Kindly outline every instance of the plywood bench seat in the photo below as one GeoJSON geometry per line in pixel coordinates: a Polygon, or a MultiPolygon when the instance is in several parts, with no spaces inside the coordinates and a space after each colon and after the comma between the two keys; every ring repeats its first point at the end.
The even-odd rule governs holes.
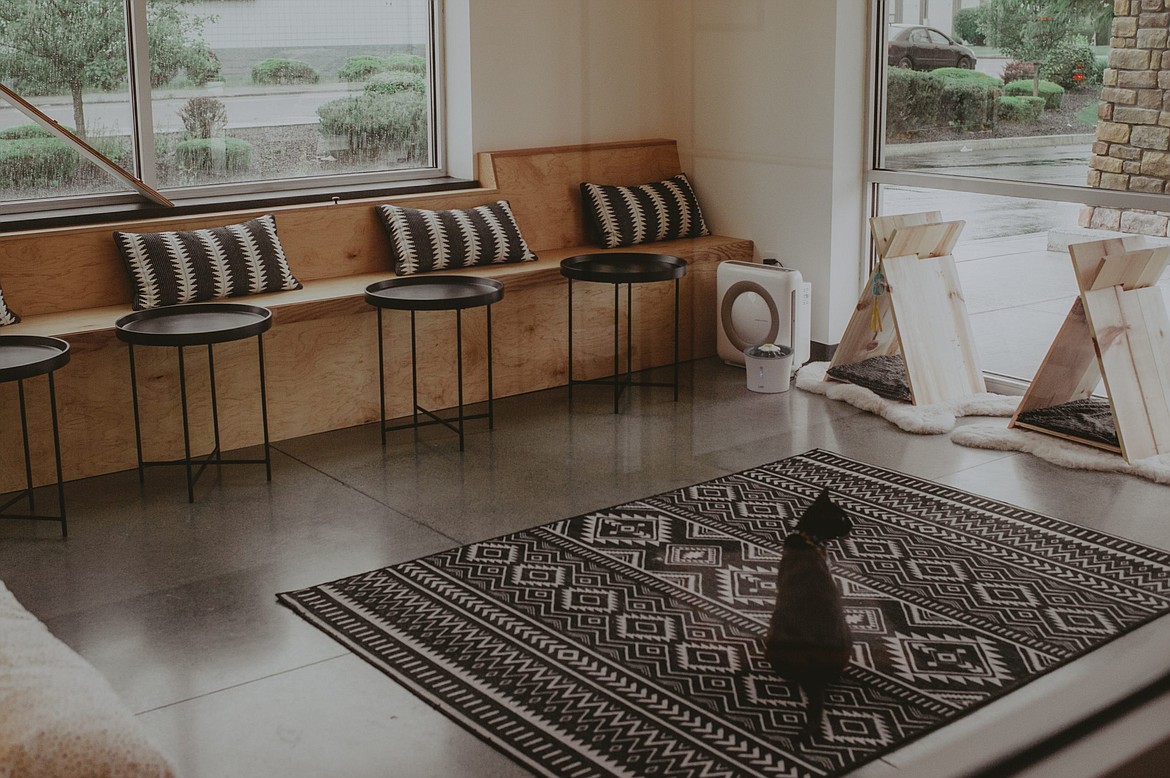
{"type": "MultiPolygon", "coordinates": [[[[234,299],[271,308],[274,328],[264,336],[271,436],[273,441],[372,422],[378,418],[376,314],[362,297],[371,282],[393,277],[388,242],[374,206],[383,202],[432,209],[466,208],[508,199],[525,239],[540,258],[534,262],[445,271],[494,277],[505,285],[505,297],[492,308],[495,397],[503,397],[564,385],[567,380],[567,293],[559,268],[561,258],[600,250],[588,245],[579,191],[581,181],[631,185],[670,178],[681,170],[675,141],[655,140],[481,153],[479,188],[398,197],[303,205],[0,234],[0,285],[7,301],[25,320],[0,332],[54,335],[70,341],[73,360],[56,374],[64,472],[67,480],[131,468],[136,464],[127,349],[114,335],[114,321],[131,311],[132,292],[111,234],[115,230],[140,232],[214,227],[272,212],[292,271],[304,289],[234,299]]],[[[686,360],[715,354],[715,269],[721,260],[753,260],[754,243],[741,237],[711,236],[626,249],[672,254],[688,260],[689,270],[682,283],[681,357],[686,360]]],[[[244,341],[215,347],[216,378],[224,449],[253,445],[263,439],[258,419],[254,341],[244,341]]],[[[176,362],[172,349],[136,349],[147,459],[172,458],[181,447],[176,362]]],[[[598,283],[574,286],[574,376],[604,376],[612,367],[612,288],[598,283]]],[[[453,313],[419,314],[420,402],[433,409],[456,405],[453,313]]],[[[666,365],[673,360],[673,284],[635,285],[634,367],[666,365]]],[[[390,310],[385,316],[387,413],[394,418],[409,411],[409,314],[390,310]]],[[[467,402],[486,399],[484,314],[473,309],[463,315],[467,402]]],[[[212,448],[205,383],[193,351],[189,370],[195,452],[212,448]]],[[[48,408],[30,407],[36,481],[53,480],[48,408]]],[[[9,441],[0,445],[0,494],[17,487],[23,474],[23,452],[9,441]]],[[[16,404],[0,397],[0,429],[20,424],[16,404]]]]}
{"type": "MultiPolygon", "coordinates": [[[[391,269],[382,271],[313,280],[304,283],[301,290],[231,298],[235,302],[259,305],[270,308],[282,324],[366,312],[368,307],[364,300],[364,290],[369,284],[395,276],[391,269]]],[[[38,334],[73,339],[88,335],[112,333],[116,320],[134,311],[129,304],[114,305],[25,316],[19,324],[6,327],[0,334],[38,334]]],[[[504,284],[506,291],[557,283],[560,278],[559,263],[567,257],[587,253],[619,253],[636,249],[603,249],[593,246],[583,245],[568,248],[543,250],[534,262],[445,270],[443,275],[473,275],[494,278],[504,284]]],[[[736,255],[751,251],[752,241],[721,236],[708,236],[702,238],[662,242],[640,247],[636,250],[679,256],[689,261],[706,256],[736,255]]]]}

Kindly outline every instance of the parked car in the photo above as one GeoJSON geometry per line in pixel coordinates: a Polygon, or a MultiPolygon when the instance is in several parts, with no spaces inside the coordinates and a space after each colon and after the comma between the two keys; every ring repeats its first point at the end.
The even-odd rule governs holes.
{"type": "Polygon", "coordinates": [[[976,58],[972,51],[936,29],[919,25],[894,24],[890,26],[888,40],[888,65],[919,70],[931,70],[943,67],[957,67],[972,70],[975,66],[976,58]]]}

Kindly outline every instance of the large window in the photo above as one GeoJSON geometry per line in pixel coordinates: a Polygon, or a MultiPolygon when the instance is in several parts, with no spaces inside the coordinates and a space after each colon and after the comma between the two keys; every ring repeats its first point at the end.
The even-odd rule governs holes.
{"type": "MultiPolygon", "coordinates": [[[[6,0],[0,4],[0,82],[129,172],[176,202],[185,198],[327,186],[334,188],[435,175],[441,165],[436,67],[435,0],[6,0]]],[[[0,210],[16,211],[133,197],[125,183],[106,173],[17,108],[14,100],[0,100],[0,210]]]]}
{"type": "Polygon", "coordinates": [[[1167,32],[1165,20],[1132,3],[1114,20],[1115,3],[1105,0],[890,0],[877,3],[874,153],[870,174],[878,215],[939,210],[944,219],[966,221],[956,257],[984,368],[1024,380],[1032,377],[1077,289],[1066,245],[1112,235],[1140,235],[1145,244],[1170,244],[1170,131],[1162,123],[1167,98],[1167,32]]]}

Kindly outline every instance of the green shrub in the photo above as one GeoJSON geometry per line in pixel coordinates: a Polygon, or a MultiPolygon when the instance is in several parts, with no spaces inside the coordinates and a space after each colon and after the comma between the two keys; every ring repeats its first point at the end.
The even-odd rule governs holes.
{"type": "Polygon", "coordinates": [[[388,56],[383,60],[386,66],[385,70],[403,71],[424,74],[426,73],[426,60],[422,57],[417,55],[397,53],[388,56]]]}
{"type": "Polygon", "coordinates": [[[898,136],[946,123],[939,120],[939,105],[945,81],[929,73],[898,68],[890,68],[887,72],[887,134],[898,136]]]}
{"type": "Polygon", "coordinates": [[[1038,121],[1044,109],[1044,98],[1028,96],[1001,96],[998,100],[998,116],[1001,121],[1030,122],[1038,121]]]}
{"type": "Polygon", "coordinates": [[[77,151],[54,137],[34,137],[0,140],[0,186],[8,188],[39,187],[59,184],[74,177],[78,169],[79,157],[77,151]]]}
{"type": "Polygon", "coordinates": [[[955,13],[953,23],[954,36],[969,45],[976,46],[986,45],[986,37],[979,24],[981,14],[979,8],[964,8],[955,13]]]}
{"type": "MultiPolygon", "coordinates": [[[[1041,79],[1039,86],[1039,97],[1043,98],[1046,110],[1055,110],[1060,108],[1065,90],[1057,84],[1041,79]]],[[[1034,83],[1031,79],[1009,82],[1004,88],[1004,94],[1010,96],[1033,96],[1034,83]]]]}
{"type": "Polygon", "coordinates": [[[364,81],[376,74],[387,70],[387,65],[384,58],[370,55],[364,55],[356,57],[352,57],[346,60],[338,74],[339,80],[351,82],[364,81]]]}
{"type": "Polygon", "coordinates": [[[372,75],[364,88],[365,93],[393,94],[405,91],[414,91],[421,94],[425,93],[425,81],[422,75],[415,73],[403,71],[391,71],[372,75]]]}
{"type": "Polygon", "coordinates": [[[37,124],[25,124],[11,127],[0,130],[0,140],[16,140],[34,138],[54,138],[55,136],[47,130],[37,124]]]}
{"type": "Polygon", "coordinates": [[[945,67],[932,70],[933,75],[949,81],[954,81],[977,84],[989,87],[998,88],[1002,86],[1002,82],[993,76],[974,70],[950,67],[945,67]]]}
{"type": "Polygon", "coordinates": [[[939,107],[941,119],[954,128],[961,130],[976,130],[994,124],[996,117],[996,101],[1000,94],[999,87],[976,81],[944,80],[944,88],[941,94],[939,107]]]}
{"type": "Polygon", "coordinates": [[[365,93],[359,96],[342,98],[322,105],[317,111],[320,121],[319,129],[324,134],[342,136],[346,139],[349,152],[361,157],[372,158],[385,151],[400,150],[409,158],[416,159],[426,155],[428,138],[426,100],[421,93],[411,90],[393,94],[365,93]]]}
{"type": "Polygon", "coordinates": [[[251,73],[253,82],[260,84],[272,84],[278,85],[318,83],[319,79],[318,73],[308,64],[294,60],[272,58],[263,61],[254,66],[251,73]]]}
{"type": "Polygon", "coordinates": [[[252,144],[236,138],[194,138],[181,141],[175,147],[176,160],[180,168],[189,173],[206,174],[225,172],[241,172],[247,170],[251,165],[252,144]]]}
{"type": "Polygon", "coordinates": [[[1086,85],[1100,84],[1100,75],[1097,70],[1097,61],[1094,52],[1083,37],[1077,37],[1057,44],[1048,54],[1041,66],[1042,77],[1067,89],[1071,89],[1086,85]]]}

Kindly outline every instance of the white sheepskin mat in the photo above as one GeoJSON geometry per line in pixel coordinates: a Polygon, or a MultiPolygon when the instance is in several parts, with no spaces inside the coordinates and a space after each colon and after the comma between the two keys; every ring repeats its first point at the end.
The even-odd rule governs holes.
{"type": "Polygon", "coordinates": [[[954,430],[949,438],[957,444],[974,448],[1028,453],[1058,466],[1075,469],[1122,473],[1140,477],[1162,484],[1170,484],[1170,453],[1128,463],[1121,455],[1043,434],[989,423],[974,423],[961,426],[954,430]]]}
{"type": "Polygon", "coordinates": [[[917,434],[943,434],[955,428],[957,416],[1013,416],[1021,398],[984,392],[964,399],[929,405],[917,405],[885,399],[868,389],[853,384],[823,380],[830,362],[811,362],[802,367],[796,375],[796,388],[847,403],[862,410],[881,416],[905,431],[917,434]]]}

